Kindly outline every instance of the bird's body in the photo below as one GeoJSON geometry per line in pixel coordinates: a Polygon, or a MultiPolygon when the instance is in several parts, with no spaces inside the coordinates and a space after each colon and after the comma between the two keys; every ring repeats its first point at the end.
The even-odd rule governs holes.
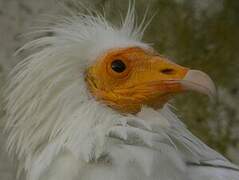
{"type": "MultiPolygon", "coordinates": [[[[84,160],[79,160],[75,154],[68,150],[62,152],[56,157],[54,157],[54,161],[47,170],[41,169],[44,175],[40,180],[48,179],[55,180],[72,178],[78,180],[93,180],[97,179],[102,180],[106,179],[111,180],[161,180],[197,180],[201,179],[210,180],[238,180],[238,167],[232,164],[219,154],[208,147],[190,133],[174,114],[170,111],[169,107],[166,107],[158,112],[148,108],[144,108],[137,116],[121,117],[117,117],[110,113],[106,117],[112,116],[114,121],[117,125],[110,130],[108,136],[105,140],[106,144],[98,150],[95,146],[95,139],[86,139],[82,140],[86,149],[80,156],[84,160]],[[84,144],[94,145],[90,147],[84,144]],[[92,154],[87,153],[92,152],[92,154]]],[[[39,171],[40,164],[46,162],[49,157],[43,155],[44,159],[35,162],[36,171],[39,171]]],[[[96,134],[101,133],[103,129],[99,128],[100,124],[90,130],[96,134]]],[[[55,152],[55,150],[48,150],[55,147],[49,144],[49,149],[47,148],[45,153],[55,152]]],[[[102,116],[102,122],[106,118],[102,116]]]]}
{"type": "MultiPolygon", "coordinates": [[[[189,69],[183,68],[165,60],[154,52],[151,47],[141,41],[145,25],[136,26],[134,12],[130,9],[121,27],[117,28],[107,22],[103,16],[84,15],[80,14],[69,18],[64,18],[54,26],[42,31],[53,32],[53,36],[44,36],[24,46],[23,49],[35,48],[36,52],[25,59],[12,71],[11,76],[6,92],[6,128],[8,135],[8,150],[15,155],[19,163],[19,172],[25,172],[27,180],[128,180],[220,180],[239,180],[239,168],[232,164],[220,154],[211,149],[190,133],[184,125],[165,103],[168,98],[168,93],[175,93],[183,90],[178,80],[187,77],[187,82],[193,82],[192,77],[204,83],[199,91],[210,94],[213,90],[210,80],[203,74],[192,70],[189,78],[189,69]],[[162,76],[154,76],[157,68],[163,65],[162,76]],[[164,83],[156,84],[160,77],[171,83],[164,83]],[[127,73],[117,74],[131,66],[131,71],[127,73]],[[154,78],[151,83],[147,84],[148,80],[154,78]],[[112,66],[106,66],[109,60],[112,66]],[[153,93],[156,89],[161,93],[153,93]],[[134,82],[144,82],[139,85],[134,82]],[[157,105],[155,100],[160,101],[157,105]],[[146,70],[148,65],[150,70],[146,70]]],[[[193,89],[199,88],[194,84],[193,89]]]]}

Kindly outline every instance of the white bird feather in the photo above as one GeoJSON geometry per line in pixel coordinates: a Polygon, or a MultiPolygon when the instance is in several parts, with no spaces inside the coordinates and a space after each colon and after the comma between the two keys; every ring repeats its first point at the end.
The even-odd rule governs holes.
{"type": "Polygon", "coordinates": [[[113,26],[102,16],[96,13],[88,15],[80,14],[62,19],[53,26],[42,30],[46,32],[52,32],[53,36],[44,36],[25,45],[19,51],[33,49],[35,52],[19,63],[13,70],[9,77],[8,85],[5,91],[6,103],[6,117],[7,121],[5,128],[8,138],[7,143],[9,153],[19,161],[19,170],[24,172],[27,180],[113,180],[197,180],[201,179],[208,180],[217,180],[221,179],[232,180],[239,180],[239,168],[232,164],[220,154],[210,148],[189,132],[185,126],[174,114],[166,104],[159,112],[145,106],[137,115],[122,115],[94,99],[88,91],[84,79],[85,70],[94,63],[94,59],[107,50],[113,48],[137,46],[143,48],[151,47],[141,41],[145,27],[142,23],[137,27],[134,12],[134,8],[130,7],[125,19],[119,27],[113,26]]]}

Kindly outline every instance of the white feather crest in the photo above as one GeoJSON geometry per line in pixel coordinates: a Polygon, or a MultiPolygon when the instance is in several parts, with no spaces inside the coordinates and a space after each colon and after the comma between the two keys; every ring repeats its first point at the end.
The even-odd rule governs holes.
{"type": "MultiPolygon", "coordinates": [[[[34,49],[36,53],[33,53],[19,63],[12,71],[9,77],[10,80],[5,91],[6,109],[6,115],[7,121],[5,129],[8,134],[8,149],[12,154],[16,154],[19,161],[24,163],[24,169],[30,169],[32,165],[34,157],[48,144],[58,141],[58,145],[63,146],[57,149],[60,150],[66,143],[70,149],[77,154],[79,144],[84,140],[78,137],[79,131],[83,138],[89,129],[98,125],[103,122],[97,122],[98,119],[110,122],[107,117],[113,118],[115,116],[104,116],[103,112],[112,111],[95,102],[87,91],[84,80],[84,74],[87,67],[102,53],[107,49],[134,46],[147,47],[147,45],[140,42],[145,27],[142,22],[139,26],[136,25],[133,5],[129,9],[125,19],[120,27],[116,27],[112,25],[101,15],[97,13],[85,14],[79,14],[63,18],[53,26],[38,31],[41,32],[50,32],[54,35],[46,35],[30,42],[24,46],[18,51],[25,50],[34,49]]],[[[92,139],[92,143],[97,136],[93,134],[87,137],[92,139]]],[[[89,147],[93,144],[87,144],[89,147]]],[[[53,151],[57,150],[56,146],[53,151]]]]}

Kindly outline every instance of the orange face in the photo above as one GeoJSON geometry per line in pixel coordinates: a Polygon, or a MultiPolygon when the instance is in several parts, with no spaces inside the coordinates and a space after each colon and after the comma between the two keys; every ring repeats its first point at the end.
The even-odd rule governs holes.
{"type": "Polygon", "coordinates": [[[96,99],[121,112],[128,113],[134,113],[139,112],[143,104],[151,107],[158,108],[167,102],[171,95],[186,90],[180,81],[185,77],[189,70],[172,62],[150,50],[147,50],[136,47],[130,47],[132,48],[116,49],[110,50],[97,59],[96,63],[87,70],[86,77],[86,81],[90,91],[96,99]]]}

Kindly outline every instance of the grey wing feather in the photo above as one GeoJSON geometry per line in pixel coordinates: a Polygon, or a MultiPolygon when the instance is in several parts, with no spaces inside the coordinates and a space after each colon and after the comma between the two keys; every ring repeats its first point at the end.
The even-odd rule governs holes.
{"type": "Polygon", "coordinates": [[[172,134],[171,138],[174,139],[177,146],[179,150],[185,158],[186,163],[188,168],[188,172],[190,179],[195,180],[239,180],[239,167],[230,162],[224,157],[219,153],[209,147],[191,133],[186,127],[174,114],[169,111],[165,110],[164,114],[170,122],[172,126],[169,131],[169,134],[172,134]]]}
{"type": "Polygon", "coordinates": [[[201,162],[200,164],[188,163],[187,164],[188,168],[188,172],[190,179],[195,180],[239,180],[239,168],[235,165],[227,161],[217,160],[218,161],[213,161],[201,162]]]}

